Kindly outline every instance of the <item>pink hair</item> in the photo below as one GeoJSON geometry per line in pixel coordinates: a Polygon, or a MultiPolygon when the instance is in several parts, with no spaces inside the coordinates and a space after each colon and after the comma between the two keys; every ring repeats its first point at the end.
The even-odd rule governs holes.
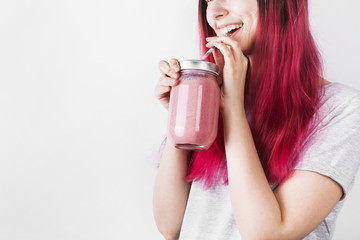
{"type": "MultiPolygon", "coordinates": [[[[270,183],[278,183],[287,178],[293,168],[299,160],[299,155],[303,144],[313,128],[312,120],[317,109],[322,95],[319,81],[322,71],[320,56],[310,31],[308,16],[308,0],[258,0],[259,13],[257,30],[250,68],[247,75],[245,93],[245,107],[256,148],[267,178],[270,183]]],[[[218,180],[222,179],[223,183],[228,184],[227,168],[223,136],[223,122],[220,114],[217,138],[209,149],[205,151],[194,152],[190,161],[187,178],[188,181],[202,181],[205,188],[215,187],[218,180]]],[[[207,51],[205,37],[216,35],[206,21],[206,4],[205,0],[199,0],[199,18],[201,55],[207,51]]],[[[214,62],[212,55],[210,61],[214,62]]]]}

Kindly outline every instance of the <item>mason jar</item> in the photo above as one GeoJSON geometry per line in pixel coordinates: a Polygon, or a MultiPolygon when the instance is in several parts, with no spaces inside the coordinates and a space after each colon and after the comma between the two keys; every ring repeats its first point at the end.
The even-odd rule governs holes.
{"type": "Polygon", "coordinates": [[[217,135],[219,113],[220,95],[220,89],[217,82],[219,68],[217,65],[210,62],[199,60],[184,60],[179,62],[180,68],[180,75],[179,82],[176,86],[172,87],[170,94],[168,124],[168,136],[172,141],[176,148],[188,150],[206,150],[213,142],[217,135]]]}

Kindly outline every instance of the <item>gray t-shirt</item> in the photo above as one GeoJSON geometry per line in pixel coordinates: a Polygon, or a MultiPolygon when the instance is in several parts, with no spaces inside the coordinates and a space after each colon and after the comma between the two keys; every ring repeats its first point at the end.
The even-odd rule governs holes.
{"type": "MultiPolygon", "coordinates": [[[[314,119],[318,124],[314,133],[308,137],[305,143],[305,149],[300,161],[295,168],[296,169],[313,171],[329,177],[336,181],[343,189],[344,195],[324,221],[312,232],[303,239],[310,240],[324,240],[331,239],[334,234],[336,219],[343,205],[345,197],[351,189],[360,164],[360,92],[356,90],[339,83],[334,83],[324,86],[324,96],[321,102],[321,106],[319,110],[318,119],[314,119]]],[[[180,235],[180,240],[240,240],[241,237],[233,215],[228,186],[220,184],[214,189],[210,190],[203,190],[201,183],[193,182],[190,193],[180,235]]],[[[272,190],[277,186],[272,185],[272,190]]]]}

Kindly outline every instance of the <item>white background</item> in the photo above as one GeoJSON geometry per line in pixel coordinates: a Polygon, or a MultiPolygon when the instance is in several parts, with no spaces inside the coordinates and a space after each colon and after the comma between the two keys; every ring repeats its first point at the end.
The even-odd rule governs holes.
{"type": "MultiPolygon", "coordinates": [[[[153,89],[160,76],[157,65],[160,60],[174,57],[181,59],[198,57],[197,25],[197,1],[191,0],[174,1],[162,0],[151,1],[79,0],[0,0],[0,239],[9,240],[106,239],[161,239],[154,222],[152,212],[152,193],[155,174],[154,161],[157,149],[165,133],[167,118],[167,113],[155,99],[153,89]]],[[[324,58],[325,76],[329,81],[340,82],[359,89],[359,47],[360,37],[358,1],[311,0],[311,18],[314,34],[324,58]]],[[[335,239],[360,239],[357,220],[360,213],[360,178],[350,194],[338,221],[338,226],[335,239]]]]}

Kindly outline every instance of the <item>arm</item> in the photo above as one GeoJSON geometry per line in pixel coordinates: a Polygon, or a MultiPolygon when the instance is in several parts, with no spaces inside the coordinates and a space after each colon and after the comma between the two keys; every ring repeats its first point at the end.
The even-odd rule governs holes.
{"type": "MultiPolygon", "coordinates": [[[[173,239],[177,239],[179,235],[190,189],[190,183],[186,182],[187,167],[191,156],[191,151],[188,151],[177,149],[167,140],[160,163],[154,187],[153,204],[154,217],[158,228],[161,234],[168,240],[173,239]]],[[[164,61],[159,61],[159,68],[163,76],[158,82],[155,88],[155,95],[162,105],[167,109],[169,105],[169,99],[171,88],[178,83],[179,73],[180,67],[177,59],[172,59],[168,62],[164,61]]]]}
{"type": "Polygon", "coordinates": [[[183,150],[177,149],[167,140],[161,160],[155,182],[153,204],[154,215],[157,226],[160,232],[167,240],[172,239],[178,239],[187,203],[187,201],[190,189],[190,183],[186,182],[185,178],[187,172],[188,162],[190,158],[191,152],[183,150]]]}
{"type": "Polygon", "coordinates": [[[342,189],[336,182],[325,176],[309,171],[296,171],[288,180],[283,182],[273,193],[267,181],[254,145],[251,133],[244,113],[232,109],[224,110],[224,127],[225,145],[228,165],[229,183],[230,193],[234,214],[237,224],[244,239],[301,239],[307,235],[319,225],[331,211],[339,200],[342,194],[342,189]]]}
{"type": "Polygon", "coordinates": [[[221,99],[221,109],[224,122],[224,139],[228,168],[228,173],[230,196],[235,219],[243,239],[255,240],[270,239],[279,240],[302,239],[318,226],[331,211],[342,195],[342,189],[335,181],[322,175],[308,171],[295,171],[293,175],[283,183],[273,192],[270,187],[259,159],[245,113],[244,106],[244,91],[248,60],[241,51],[239,43],[228,37],[207,38],[209,48],[215,46],[214,56],[217,63],[223,64],[223,83],[221,87],[222,94],[221,99]]]}

